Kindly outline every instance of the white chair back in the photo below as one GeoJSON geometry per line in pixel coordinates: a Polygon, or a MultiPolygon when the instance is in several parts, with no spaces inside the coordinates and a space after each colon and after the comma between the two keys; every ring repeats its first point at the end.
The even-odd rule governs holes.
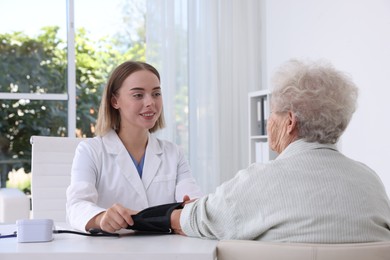
{"type": "Polygon", "coordinates": [[[66,190],[70,182],[70,178],[71,168],[76,147],[83,138],[58,137],[48,136],[32,136],[30,141],[32,146],[32,159],[31,163],[32,167],[31,195],[32,201],[32,219],[52,219],[56,222],[66,222],[66,190]]]}
{"type": "Polygon", "coordinates": [[[237,240],[221,240],[217,246],[217,259],[220,260],[386,260],[390,259],[390,241],[386,242],[360,243],[346,244],[318,244],[296,243],[284,243],[266,242],[237,240]]]}

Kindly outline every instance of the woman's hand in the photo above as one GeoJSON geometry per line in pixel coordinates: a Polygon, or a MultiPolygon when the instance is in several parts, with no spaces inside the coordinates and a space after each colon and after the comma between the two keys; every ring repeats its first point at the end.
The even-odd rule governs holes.
{"type": "MultiPolygon", "coordinates": [[[[171,227],[174,232],[174,233],[182,235],[184,235],[186,234],[182,231],[180,223],[180,218],[182,210],[180,209],[178,210],[174,210],[171,214],[171,227]]],[[[188,195],[184,195],[183,200],[183,207],[187,204],[195,201],[198,199],[190,199],[190,197],[188,195]]]]}
{"type": "Polygon", "coordinates": [[[182,235],[184,235],[186,234],[182,231],[180,223],[180,218],[182,210],[183,209],[179,209],[177,210],[173,210],[173,212],[171,214],[171,227],[174,232],[174,233],[182,235]]]}
{"type": "Polygon", "coordinates": [[[116,203],[112,207],[108,208],[105,212],[100,213],[90,220],[86,226],[86,230],[89,230],[91,228],[99,228],[104,231],[112,233],[119,230],[123,228],[127,228],[129,225],[133,225],[134,223],[131,217],[139,212],[124,207],[120,204],[116,203]]]}
{"type": "Polygon", "coordinates": [[[183,200],[183,206],[186,204],[193,202],[198,199],[189,199],[191,198],[187,195],[184,195],[183,200]]]}

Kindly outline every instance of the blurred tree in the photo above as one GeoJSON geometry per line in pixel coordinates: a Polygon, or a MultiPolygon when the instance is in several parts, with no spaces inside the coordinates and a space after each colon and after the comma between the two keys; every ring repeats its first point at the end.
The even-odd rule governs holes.
{"type": "MultiPolygon", "coordinates": [[[[13,93],[66,93],[66,86],[67,54],[66,45],[58,36],[59,27],[44,27],[41,34],[34,38],[29,37],[20,32],[0,34],[0,92],[13,93]]],[[[103,87],[112,69],[120,63],[129,59],[145,60],[145,42],[135,42],[127,48],[120,50],[116,47],[118,40],[114,38],[104,38],[97,41],[91,40],[84,29],[80,29],[76,34],[76,99],[77,120],[76,124],[78,136],[89,137],[93,136],[95,123],[103,87]]],[[[0,120],[0,136],[8,142],[8,149],[2,151],[6,158],[13,159],[18,162],[13,165],[14,169],[24,168],[26,172],[30,172],[31,147],[29,139],[32,135],[67,136],[67,101],[21,100],[1,100],[0,120]]]]}
{"type": "MultiPolygon", "coordinates": [[[[44,28],[42,33],[37,39],[33,39],[19,32],[8,34],[0,35],[0,91],[11,93],[65,93],[65,79],[66,61],[64,52],[58,50],[61,45],[61,41],[56,38],[57,28],[44,28]]],[[[66,127],[66,104],[62,102],[33,101],[20,99],[22,100],[2,100],[1,105],[0,116],[3,120],[0,123],[0,135],[9,140],[9,148],[6,154],[8,159],[15,159],[20,162],[13,166],[17,168],[24,167],[28,172],[30,168],[31,149],[29,140],[31,135],[65,135],[66,127]]]]}

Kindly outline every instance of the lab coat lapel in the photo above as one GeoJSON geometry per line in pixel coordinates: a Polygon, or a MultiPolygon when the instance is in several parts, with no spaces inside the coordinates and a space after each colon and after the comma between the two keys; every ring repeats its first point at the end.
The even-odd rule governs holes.
{"type": "Polygon", "coordinates": [[[142,180],[144,184],[145,189],[146,191],[149,187],[152,181],[156,175],[161,164],[161,156],[162,152],[163,152],[159,142],[158,142],[157,138],[152,135],[149,134],[149,138],[148,143],[146,150],[145,157],[142,180]]]}
{"type": "Polygon", "coordinates": [[[127,150],[119,138],[115,131],[110,131],[105,137],[106,146],[109,153],[113,154],[116,158],[116,162],[119,168],[121,173],[127,180],[132,187],[138,194],[141,198],[144,203],[143,207],[145,208],[149,206],[145,188],[143,183],[140,178],[137,170],[127,150]]]}

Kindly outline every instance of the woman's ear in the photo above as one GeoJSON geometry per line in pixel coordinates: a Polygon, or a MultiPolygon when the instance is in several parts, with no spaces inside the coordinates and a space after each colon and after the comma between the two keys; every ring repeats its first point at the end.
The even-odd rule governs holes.
{"type": "Polygon", "coordinates": [[[117,99],[115,95],[112,95],[111,98],[111,104],[113,108],[118,109],[119,108],[117,99]]]}
{"type": "Polygon", "coordinates": [[[297,129],[297,119],[294,113],[290,111],[288,112],[288,116],[289,122],[287,128],[288,133],[290,134],[297,130],[296,127],[297,129]]]}

